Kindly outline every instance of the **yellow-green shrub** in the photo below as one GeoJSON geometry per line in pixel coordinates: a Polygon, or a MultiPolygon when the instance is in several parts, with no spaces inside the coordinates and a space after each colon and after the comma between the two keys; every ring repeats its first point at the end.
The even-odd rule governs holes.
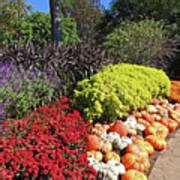
{"type": "Polygon", "coordinates": [[[74,103],[75,107],[79,109],[83,113],[84,117],[92,120],[99,119],[111,121],[117,119],[115,118],[126,116],[130,111],[138,109],[147,105],[154,98],[159,98],[169,96],[170,82],[164,71],[153,68],[135,65],[125,64],[120,64],[118,65],[112,65],[107,67],[102,71],[96,74],[89,79],[84,80],[79,82],[76,89],[74,91],[74,96],[75,100],[74,103]]]}

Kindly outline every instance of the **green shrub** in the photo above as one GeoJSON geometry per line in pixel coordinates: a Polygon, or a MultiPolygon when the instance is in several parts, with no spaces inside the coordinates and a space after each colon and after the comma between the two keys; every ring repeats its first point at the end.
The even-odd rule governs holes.
{"type": "Polygon", "coordinates": [[[104,47],[110,51],[114,53],[119,55],[126,63],[138,64],[156,67],[160,67],[166,69],[167,65],[171,62],[170,60],[174,55],[176,48],[175,42],[168,36],[167,32],[164,28],[164,23],[160,21],[148,20],[143,20],[139,22],[124,21],[121,25],[120,28],[116,28],[112,33],[107,36],[104,43],[104,47]]]}
{"type": "Polygon", "coordinates": [[[74,106],[82,112],[85,118],[96,120],[99,119],[111,121],[119,117],[123,117],[133,110],[137,110],[145,106],[154,98],[158,98],[165,97],[169,95],[170,82],[167,76],[162,70],[158,70],[153,68],[135,65],[123,64],[118,65],[112,65],[107,67],[102,71],[96,74],[89,79],[86,79],[78,83],[77,88],[74,92],[74,99],[75,97],[74,106]]]}
{"type": "Polygon", "coordinates": [[[79,38],[77,30],[77,26],[76,22],[73,18],[67,17],[66,18],[62,18],[62,28],[63,42],[65,45],[72,44],[78,44],[76,43],[80,42],[80,38],[79,38]]]}

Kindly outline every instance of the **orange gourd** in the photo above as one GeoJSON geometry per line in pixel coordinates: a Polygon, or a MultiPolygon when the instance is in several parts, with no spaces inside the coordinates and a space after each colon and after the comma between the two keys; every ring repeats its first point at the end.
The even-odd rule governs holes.
{"type": "Polygon", "coordinates": [[[95,135],[90,134],[89,136],[88,134],[87,140],[87,144],[88,150],[93,151],[99,150],[101,146],[101,141],[99,137],[95,135]]]}
{"type": "Polygon", "coordinates": [[[140,124],[144,125],[146,128],[150,126],[151,124],[147,121],[141,118],[137,119],[137,122],[140,124]]]}
{"type": "Polygon", "coordinates": [[[128,132],[128,128],[122,121],[118,120],[110,126],[109,131],[118,133],[120,136],[127,136],[128,132]]]}
{"type": "Polygon", "coordinates": [[[142,113],[142,119],[143,119],[150,123],[151,125],[154,121],[154,117],[153,116],[149,114],[148,114],[146,111],[142,113]]]}
{"type": "Polygon", "coordinates": [[[153,114],[155,121],[159,121],[161,118],[161,116],[157,114],[153,114]]]}
{"type": "Polygon", "coordinates": [[[165,140],[161,137],[157,136],[150,135],[146,137],[145,140],[146,141],[150,143],[156,150],[162,150],[166,149],[167,145],[165,140]]]}
{"type": "Polygon", "coordinates": [[[132,136],[138,135],[137,134],[137,133],[136,129],[129,128],[128,130],[128,134],[132,136]]]}
{"type": "Polygon", "coordinates": [[[109,141],[105,140],[104,140],[101,142],[100,149],[103,153],[107,153],[111,151],[112,151],[113,148],[111,143],[109,141]]]}
{"type": "Polygon", "coordinates": [[[152,145],[148,142],[143,140],[138,139],[133,142],[141,146],[146,150],[149,155],[152,155],[154,153],[154,149],[152,145]]]}
{"type": "Polygon", "coordinates": [[[87,153],[87,157],[93,158],[94,159],[98,161],[101,161],[103,158],[103,154],[99,151],[87,151],[86,155],[87,153]]]}
{"type": "Polygon", "coordinates": [[[102,125],[98,123],[96,125],[95,123],[94,129],[93,127],[91,133],[97,135],[97,136],[101,136],[101,135],[106,133],[107,129],[102,125]]]}
{"type": "Polygon", "coordinates": [[[129,170],[124,174],[122,175],[121,180],[147,180],[147,178],[143,173],[136,170],[129,170]]]}
{"type": "Polygon", "coordinates": [[[135,136],[131,136],[131,138],[133,141],[134,142],[137,140],[144,140],[144,138],[140,135],[133,135],[135,136]]]}
{"type": "Polygon", "coordinates": [[[180,102],[180,81],[171,81],[171,89],[170,93],[171,91],[169,99],[176,102],[180,102]]]}
{"type": "Polygon", "coordinates": [[[169,132],[168,128],[165,126],[157,122],[153,122],[151,126],[147,127],[145,131],[146,136],[150,135],[159,136],[163,138],[166,138],[169,132]]]}
{"type": "Polygon", "coordinates": [[[135,114],[134,112],[134,115],[137,119],[142,117],[142,114],[140,112],[136,112],[135,114]]]}
{"type": "Polygon", "coordinates": [[[120,157],[117,153],[112,151],[113,152],[109,152],[105,154],[104,158],[105,162],[106,162],[110,160],[115,160],[119,162],[120,162],[120,157]]]}
{"type": "Polygon", "coordinates": [[[178,127],[178,123],[175,121],[169,118],[161,118],[159,122],[164,125],[168,128],[170,132],[175,131],[178,127]]]}
{"type": "Polygon", "coordinates": [[[143,157],[148,157],[148,153],[143,146],[140,145],[136,143],[135,145],[135,143],[133,144],[128,145],[128,147],[126,149],[126,153],[131,153],[136,155],[145,156],[143,157]]]}
{"type": "Polygon", "coordinates": [[[126,153],[122,158],[122,162],[127,170],[132,169],[137,170],[141,172],[146,172],[148,171],[150,167],[150,163],[148,158],[143,156],[137,155],[130,153],[126,153]]]}
{"type": "Polygon", "coordinates": [[[180,125],[180,111],[176,111],[173,110],[169,111],[169,116],[178,123],[179,127],[180,125]]]}
{"type": "Polygon", "coordinates": [[[179,111],[180,113],[180,105],[175,105],[173,109],[175,111],[179,111]]]}
{"type": "Polygon", "coordinates": [[[151,104],[155,106],[158,105],[159,105],[160,101],[159,100],[154,98],[155,99],[153,99],[151,104]]]}

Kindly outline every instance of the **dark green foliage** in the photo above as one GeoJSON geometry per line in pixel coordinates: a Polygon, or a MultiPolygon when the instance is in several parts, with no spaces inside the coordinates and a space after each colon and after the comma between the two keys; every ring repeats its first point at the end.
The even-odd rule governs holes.
{"type": "Polygon", "coordinates": [[[178,52],[175,59],[174,60],[172,64],[169,69],[169,75],[171,79],[176,80],[180,80],[180,45],[178,48],[178,52]]]}
{"type": "Polygon", "coordinates": [[[17,1],[14,1],[0,0],[0,47],[2,44],[9,43],[17,33],[18,30],[16,28],[18,23],[24,19],[24,18],[28,13],[31,8],[31,6],[27,5],[24,0],[18,0],[18,4],[17,1]]]}
{"type": "Polygon", "coordinates": [[[62,30],[63,38],[63,42],[65,45],[72,44],[78,44],[76,43],[80,42],[80,40],[78,36],[77,27],[75,20],[73,18],[67,17],[68,18],[63,18],[62,21],[62,30]]]}
{"type": "Polygon", "coordinates": [[[120,65],[108,66],[102,71],[89,78],[79,82],[77,88],[74,92],[74,106],[81,111],[86,119],[108,121],[116,120],[116,118],[121,118],[128,115],[133,110],[137,110],[140,108],[142,108],[151,102],[152,98],[158,98],[165,97],[169,95],[170,86],[170,82],[167,76],[163,71],[152,68],[135,65],[123,64],[118,64],[120,65]]]}
{"type": "Polygon", "coordinates": [[[134,64],[139,64],[143,65],[156,67],[161,68],[167,71],[172,62],[171,60],[174,55],[176,51],[176,41],[170,38],[166,29],[164,29],[165,24],[161,21],[149,20],[141,20],[143,21],[136,22],[128,21],[124,21],[119,28],[114,29],[114,31],[107,36],[104,43],[104,47],[113,53],[118,55],[122,58],[123,62],[134,64]]]}
{"type": "Polygon", "coordinates": [[[180,1],[178,0],[132,0],[124,0],[126,1],[119,0],[115,0],[112,4],[111,10],[113,14],[116,14],[116,17],[120,17],[133,20],[138,20],[147,18],[153,18],[157,20],[163,19],[171,23],[176,21],[177,18],[180,12],[180,1]]]}
{"type": "Polygon", "coordinates": [[[26,68],[34,68],[42,71],[44,70],[49,71],[55,75],[58,83],[58,88],[57,96],[62,95],[68,95],[72,90],[76,84],[76,82],[85,78],[89,77],[100,70],[104,66],[108,64],[113,64],[119,62],[116,57],[107,52],[98,46],[91,45],[85,44],[81,44],[73,45],[65,47],[58,47],[54,45],[40,46],[33,46],[31,43],[26,45],[13,45],[2,49],[0,53],[1,54],[0,61],[5,61],[15,62],[22,65],[26,68]]]}
{"type": "Polygon", "coordinates": [[[32,32],[31,38],[27,40],[30,41],[36,44],[42,44],[46,43],[50,41],[51,32],[50,31],[51,26],[50,21],[50,16],[48,14],[37,12],[36,12],[27,16],[23,22],[20,22],[20,24],[22,27],[20,27],[20,34],[22,29],[23,30],[23,24],[26,24],[30,26],[29,30],[32,32]]]}
{"type": "MultiPolygon", "coordinates": [[[[21,44],[29,42],[40,45],[48,43],[51,41],[51,28],[50,17],[48,14],[39,12],[35,12],[25,16],[23,19],[14,20],[13,25],[14,31],[6,30],[2,31],[2,33],[0,33],[0,37],[1,41],[0,45],[5,44],[21,44]]],[[[62,27],[63,41],[65,45],[70,44],[74,44],[79,42],[79,38],[77,34],[77,29],[75,20],[72,18],[67,18],[62,18],[62,27]]]]}
{"type": "Polygon", "coordinates": [[[147,18],[153,18],[157,20],[159,20],[163,19],[170,23],[176,22],[176,20],[180,12],[180,1],[178,0],[132,0],[114,0],[112,4],[111,11],[111,13],[115,15],[117,19],[118,18],[134,20],[141,20],[147,18]]]}
{"type": "Polygon", "coordinates": [[[98,40],[101,41],[103,40],[104,36],[112,32],[113,29],[119,27],[121,23],[125,20],[130,20],[135,22],[146,19],[164,20],[166,24],[166,25],[170,25],[170,26],[169,30],[174,33],[176,33],[178,27],[177,22],[179,21],[180,15],[180,1],[178,0],[113,0],[111,4],[111,5],[110,9],[106,11],[104,16],[101,20],[97,27],[98,34],[97,37],[98,40]],[[176,28],[174,29],[173,25],[174,26],[175,24],[176,28]]]}

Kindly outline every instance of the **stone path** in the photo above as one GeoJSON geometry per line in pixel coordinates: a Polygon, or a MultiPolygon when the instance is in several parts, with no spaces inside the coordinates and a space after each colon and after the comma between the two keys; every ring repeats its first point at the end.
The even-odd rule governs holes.
{"type": "Polygon", "coordinates": [[[152,169],[148,179],[151,180],[180,180],[180,129],[175,133],[174,137],[169,139],[168,145],[168,149],[165,151],[159,156],[152,169]]]}

